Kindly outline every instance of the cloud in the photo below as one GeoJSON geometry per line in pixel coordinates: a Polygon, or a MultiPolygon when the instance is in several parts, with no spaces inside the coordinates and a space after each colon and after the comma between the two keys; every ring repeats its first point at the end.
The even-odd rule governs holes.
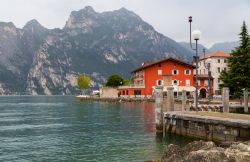
{"type": "Polygon", "coordinates": [[[9,0],[7,1],[2,1],[0,7],[0,21],[10,22],[11,21],[19,27],[21,27],[28,21],[35,18],[43,25],[48,28],[55,28],[57,27],[62,28],[68,18],[71,11],[83,8],[87,5],[91,5],[96,10],[100,12],[119,9],[119,8],[124,7],[135,12],[151,25],[159,32],[177,41],[188,41],[189,32],[189,28],[187,20],[188,16],[192,15],[194,20],[193,24],[193,28],[199,28],[202,32],[202,38],[200,42],[208,46],[209,46],[216,42],[238,40],[238,36],[243,20],[250,24],[250,2],[247,0],[242,0],[238,1],[234,0],[209,0],[205,1],[193,0],[9,0]]]}

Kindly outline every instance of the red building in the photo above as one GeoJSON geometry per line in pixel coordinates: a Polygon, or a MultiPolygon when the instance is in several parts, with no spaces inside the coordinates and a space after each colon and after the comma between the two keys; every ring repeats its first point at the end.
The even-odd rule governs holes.
{"type": "Polygon", "coordinates": [[[195,66],[191,64],[178,59],[172,58],[166,58],[158,61],[145,63],[140,67],[136,69],[132,72],[133,78],[132,84],[128,86],[123,86],[119,87],[119,92],[121,97],[134,97],[138,96],[143,97],[151,97],[153,93],[156,86],[163,86],[165,92],[168,86],[173,86],[176,95],[183,90],[185,90],[189,93],[195,91],[194,82],[195,83],[193,70],[195,69],[195,66]]]}
{"type": "MultiPolygon", "coordinates": [[[[209,90],[209,78],[208,74],[198,74],[198,94],[200,98],[207,98],[209,93],[211,93],[212,96],[214,94],[213,83],[213,77],[210,78],[211,90],[209,90]]],[[[195,82],[195,78],[194,79],[194,84],[195,82]]],[[[193,76],[195,77],[195,75],[193,76]]]]}

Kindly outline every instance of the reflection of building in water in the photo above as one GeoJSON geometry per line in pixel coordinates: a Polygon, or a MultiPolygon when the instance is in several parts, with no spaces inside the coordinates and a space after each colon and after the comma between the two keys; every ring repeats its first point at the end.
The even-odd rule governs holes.
{"type": "Polygon", "coordinates": [[[144,109],[142,111],[142,118],[144,121],[144,126],[145,132],[155,132],[155,119],[153,103],[146,102],[144,103],[143,104],[144,109]]]}

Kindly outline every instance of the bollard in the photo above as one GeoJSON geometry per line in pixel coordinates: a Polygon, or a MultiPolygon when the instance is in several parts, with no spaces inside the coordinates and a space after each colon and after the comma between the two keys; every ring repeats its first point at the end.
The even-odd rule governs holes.
{"type": "Polygon", "coordinates": [[[186,111],[187,109],[187,101],[186,90],[182,90],[182,107],[181,111],[186,111]]]}
{"type": "Polygon", "coordinates": [[[223,87],[222,90],[222,100],[223,108],[223,112],[229,113],[229,88],[227,87],[223,87]]]}
{"type": "Polygon", "coordinates": [[[167,90],[167,107],[169,111],[175,111],[174,104],[174,88],[172,87],[168,87],[167,90]]]}
{"type": "Polygon", "coordinates": [[[248,113],[248,90],[244,90],[244,113],[248,113]]]}
{"type": "Polygon", "coordinates": [[[156,134],[161,135],[162,135],[163,131],[163,112],[162,108],[163,100],[163,87],[156,87],[155,92],[155,116],[156,130],[156,134]]]}

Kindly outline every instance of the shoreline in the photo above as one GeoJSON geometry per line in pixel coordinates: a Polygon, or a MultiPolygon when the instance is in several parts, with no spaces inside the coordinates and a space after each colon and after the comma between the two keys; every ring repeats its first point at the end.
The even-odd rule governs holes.
{"type": "Polygon", "coordinates": [[[250,161],[250,141],[232,142],[225,142],[218,145],[215,143],[211,141],[204,141],[201,140],[197,141],[193,141],[182,147],[179,146],[174,144],[170,144],[165,146],[165,150],[160,160],[147,160],[144,162],[175,162],[179,161],[194,162],[206,162],[223,161],[227,162],[232,161],[240,161],[238,162],[250,161]]]}

